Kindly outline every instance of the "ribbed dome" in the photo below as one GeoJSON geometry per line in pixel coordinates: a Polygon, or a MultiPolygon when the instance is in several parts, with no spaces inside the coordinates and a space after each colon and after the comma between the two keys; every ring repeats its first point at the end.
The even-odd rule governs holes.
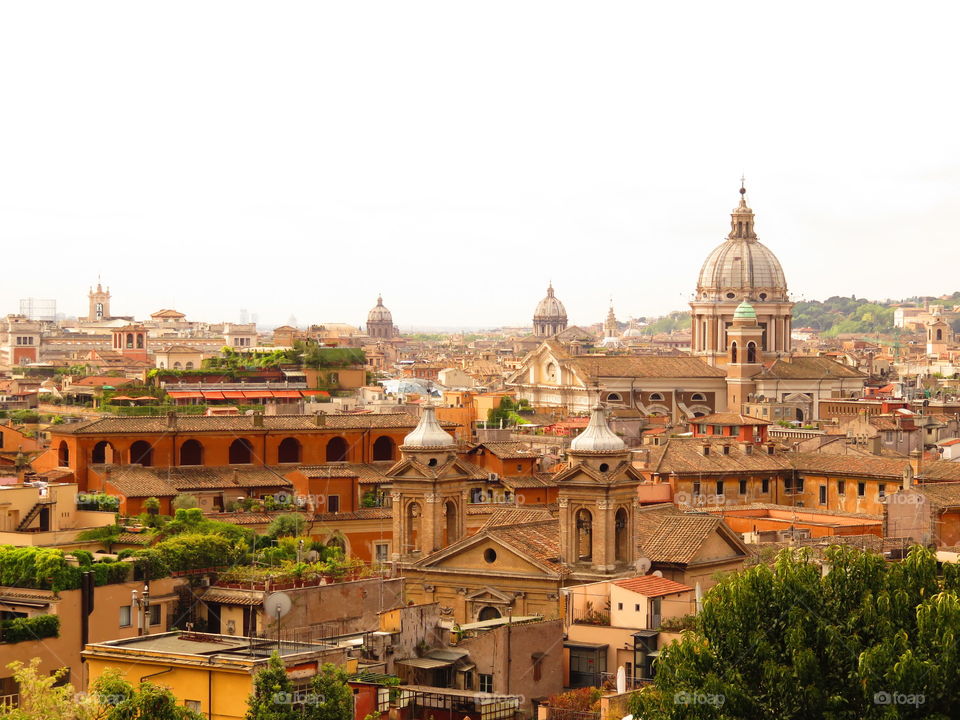
{"type": "Polygon", "coordinates": [[[787,299],[787,286],[783,270],[774,253],[758,241],[754,228],[754,214],[742,194],[739,206],[732,213],[731,231],[726,241],[712,251],[703,264],[697,284],[697,300],[730,300],[748,298],[757,301],[787,299]]]}
{"type": "Polygon", "coordinates": [[[369,323],[392,323],[392,314],[383,304],[382,297],[378,296],[377,305],[369,311],[367,321],[369,323]]]}
{"type": "Polygon", "coordinates": [[[547,295],[537,306],[534,315],[534,321],[554,321],[559,320],[565,323],[567,319],[565,308],[561,301],[555,297],[552,283],[548,288],[547,295]]]}
{"type": "Polygon", "coordinates": [[[441,448],[455,445],[454,438],[448,433],[443,430],[436,418],[434,405],[428,403],[423,406],[421,417],[415,429],[404,438],[403,446],[407,448],[441,448]]]}
{"type": "Polygon", "coordinates": [[[625,446],[624,441],[609,428],[603,407],[598,405],[593,408],[588,425],[577,437],[572,440],[570,447],[570,451],[603,452],[615,452],[623,450],[625,446]]]}

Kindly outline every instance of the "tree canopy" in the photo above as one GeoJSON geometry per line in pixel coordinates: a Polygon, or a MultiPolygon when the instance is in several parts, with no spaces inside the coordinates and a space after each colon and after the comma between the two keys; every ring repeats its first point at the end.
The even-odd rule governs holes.
{"type": "Polygon", "coordinates": [[[960,685],[956,681],[960,631],[960,572],[955,565],[944,565],[944,576],[938,576],[936,559],[930,551],[916,546],[902,563],[887,563],[883,557],[846,547],[829,548],[822,568],[806,551],[783,550],[772,567],[763,564],[722,580],[708,592],[693,630],[685,632],[679,641],[661,650],[654,684],[634,696],[633,713],[648,720],[703,718],[783,719],[828,718],[835,720],[885,718],[954,718],[960,714],[960,685]]]}

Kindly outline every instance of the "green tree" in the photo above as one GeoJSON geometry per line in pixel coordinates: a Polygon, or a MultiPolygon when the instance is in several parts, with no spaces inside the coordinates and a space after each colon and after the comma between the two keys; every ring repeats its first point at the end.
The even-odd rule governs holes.
{"type": "Polygon", "coordinates": [[[353,720],[353,693],[349,686],[347,672],[342,668],[330,663],[324,663],[311,682],[311,690],[315,697],[304,699],[305,716],[311,720],[353,720]]]}
{"type": "Polygon", "coordinates": [[[176,496],[173,501],[173,506],[175,510],[180,509],[189,509],[198,507],[198,502],[195,496],[187,493],[183,493],[176,496]]]}
{"type": "Polygon", "coordinates": [[[117,669],[109,668],[91,684],[91,697],[99,706],[98,720],[202,720],[205,716],[178,705],[178,700],[169,689],[147,682],[142,682],[135,688],[125,680],[117,669]]]}
{"type": "Polygon", "coordinates": [[[293,688],[284,665],[276,651],[270,657],[266,666],[258,670],[255,675],[253,691],[248,700],[248,710],[244,720],[296,720],[303,717],[294,703],[293,688]]]}
{"type": "Polygon", "coordinates": [[[91,528],[78,533],[77,539],[84,541],[93,541],[100,542],[108,553],[112,551],[113,546],[118,540],[123,530],[121,526],[114,524],[115,525],[104,526],[96,528],[91,528]]]}
{"type": "Polygon", "coordinates": [[[270,538],[291,537],[296,537],[304,534],[306,527],[306,519],[304,515],[300,513],[284,513],[274,518],[271,522],[267,529],[267,534],[270,538]]]}
{"type": "Polygon", "coordinates": [[[5,666],[11,670],[19,689],[19,707],[0,706],[0,720],[92,720],[97,717],[95,701],[91,697],[77,696],[73,687],[68,683],[57,685],[67,670],[63,669],[48,674],[39,671],[40,658],[33,658],[28,666],[18,661],[5,666]]]}
{"type": "Polygon", "coordinates": [[[653,720],[680,718],[829,718],[833,720],[888,718],[951,718],[960,715],[960,687],[955,681],[957,654],[956,637],[960,636],[960,573],[955,566],[945,566],[943,578],[937,576],[936,559],[930,551],[916,546],[904,561],[889,565],[882,557],[843,546],[826,550],[824,569],[807,552],[784,550],[772,567],[762,564],[722,580],[708,592],[694,629],[661,651],[654,685],[637,694],[631,708],[635,716],[653,720]]]}

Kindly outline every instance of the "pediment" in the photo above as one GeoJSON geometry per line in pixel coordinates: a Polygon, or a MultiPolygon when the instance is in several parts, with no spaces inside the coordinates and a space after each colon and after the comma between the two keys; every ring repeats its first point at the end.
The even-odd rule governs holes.
{"type": "Polygon", "coordinates": [[[512,604],[514,597],[489,586],[485,586],[465,596],[467,600],[494,603],[503,603],[512,604]]]}

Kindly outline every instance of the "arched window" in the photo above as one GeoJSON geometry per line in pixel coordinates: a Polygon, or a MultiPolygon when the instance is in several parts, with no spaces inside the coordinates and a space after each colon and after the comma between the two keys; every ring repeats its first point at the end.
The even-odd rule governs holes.
{"type": "Polygon", "coordinates": [[[557,378],[557,369],[555,364],[551,362],[546,367],[546,375],[548,380],[555,381],[557,378]]]}
{"type": "Polygon", "coordinates": [[[327,548],[338,548],[342,554],[346,555],[346,545],[345,541],[343,537],[339,535],[332,535],[325,544],[327,548]]]}
{"type": "Polygon", "coordinates": [[[178,361],[176,361],[173,366],[173,369],[178,370],[182,369],[182,366],[180,362],[178,361]]]}
{"type": "Polygon", "coordinates": [[[165,365],[164,362],[161,361],[159,364],[159,368],[161,369],[165,369],[165,365]]]}
{"type": "Polygon", "coordinates": [[[203,464],[203,447],[201,443],[194,439],[189,439],[181,445],[180,450],[179,464],[185,466],[198,466],[203,464]]]}
{"type": "Polygon", "coordinates": [[[300,462],[301,456],[301,445],[297,439],[292,437],[288,437],[281,441],[278,447],[278,463],[295,463],[300,462]]]}
{"type": "Polygon", "coordinates": [[[381,436],[374,442],[373,449],[373,461],[395,460],[395,444],[392,438],[388,436],[381,436]]]}
{"type": "Polygon", "coordinates": [[[138,440],[131,445],[130,450],[130,462],[134,464],[140,464],[147,468],[152,465],[152,447],[149,442],[142,440],[138,440]]]}
{"type": "Polygon", "coordinates": [[[250,464],[252,461],[253,449],[251,444],[246,438],[238,438],[231,443],[229,450],[229,464],[250,464]]]}
{"type": "Polygon", "coordinates": [[[942,329],[937,328],[936,333],[936,340],[940,342],[943,338],[942,329]]]}
{"type": "Polygon", "coordinates": [[[738,363],[738,350],[736,341],[730,344],[730,362],[736,364],[734,363],[738,363]]]}
{"type": "Polygon", "coordinates": [[[622,507],[617,510],[615,517],[615,558],[617,562],[628,562],[630,558],[629,555],[629,530],[628,515],[626,509],[622,507]]]}
{"type": "Polygon", "coordinates": [[[702,393],[692,393],[691,400],[695,402],[702,402],[706,401],[706,396],[702,393]]]}
{"type": "Polygon", "coordinates": [[[420,527],[421,509],[418,503],[412,502],[407,506],[405,549],[407,553],[418,551],[420,548],[420,527]]]}
{"type": "Polygon", "coordinates": [[[341,437],[334,437],[328,441],[326,448],[326,462],[338,462],[346,460],[347,456],[348,448],[346,440],[341,437]]]}
{"type": "Polygon", "coordinates": [[[94,447],[92,451],[91,460],[92,464],[97,464],[110,463],[114,462],[115,451],[112,445],[107,441],[99,441],[94,447]]]}
{"type": "Polygon", "coordinates": [[[757,347],[755,342],[749,342],[747,348],[747,363],[757,363],[757,347]]]}
{"type": "Polygon", "coordinates": [[[58,467],[69,467],[69,447],[65,441],[61,441],[58,448],[58,467]]]}
{"type": "Polygon", "coordinates": [[[663,393],[656,392],[649,395],[649,400],[653,402],[662,402],[664,399],[663,393]]]}
{"type": "Polygon", "coordinates": [[[609,402],[622,402],[622,396],[618,393],[608,393],[606,400],[609,402]]]}
{"type": "Polygon", "coordinates": [[[144,349],[144,337],[142,333],[138,333],[136,337],[136,345],[137,349],[144,349]]]}
{"type": "Polygon", "coordinates": [[[185,365],[185,370],[190,370],[194,369],[194,364],[192,361],[188,361],[185,365]]]}
{"type": "Polygon", "coordinates": [[[588,561],[592,560],[592,514],[586,509],[581,509],[577,512],[576,519],[577,543],[577,559],[581,561],[588,561]]]}
{"type": "Polygon", "coordinates": [[[485,606],[480,611],[478,615],[478,621],[494,620],[502,617],[501,612],[497,608],[490,606],[485,606]]]}
{"type": "Polygon", "coordinates": [[[128,333],[126,337],[126,346],[128,349],[132,349],[134,345],[133,337],[133,333],[128,333]]]}
{"type": "Polygon", "coordinates": [[[448,500],[445,505],[444,546],[454,542],[459,539],[459,518],[456,504],[453,500],[448,500]]]}

